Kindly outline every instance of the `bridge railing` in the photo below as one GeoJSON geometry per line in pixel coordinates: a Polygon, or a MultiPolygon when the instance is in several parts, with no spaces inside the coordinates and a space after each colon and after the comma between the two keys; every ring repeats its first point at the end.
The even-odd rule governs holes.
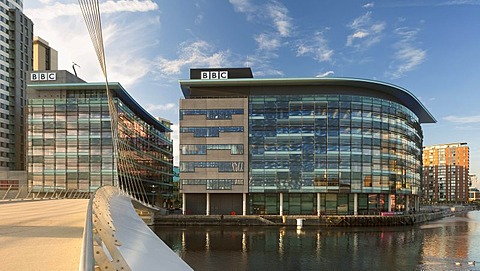
{"type": "Polygon", "coordinates": [[[40,191],[36,191],[27,185],[13,184],[8,185],[0,185],[0,201],[30,200],[59,199],[87,199],[91,197],[92,192],[84,191],[76,189],[45,188],[40,191]]]}
{"type": "Polygon", "coordinates": [[[96,191],[89,202],[83,238],[83,242],[79,267],[80,271],[89,270],[180,270],[193,270],[158,237],[143,221],[136,212],[132,203],[132,199],[118,188],[111,186],[103,186],[96,191]]]}

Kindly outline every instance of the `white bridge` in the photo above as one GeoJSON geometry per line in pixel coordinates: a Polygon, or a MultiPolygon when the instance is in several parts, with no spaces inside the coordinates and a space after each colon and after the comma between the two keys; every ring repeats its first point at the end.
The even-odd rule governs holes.
{"type": "Polygon", "coordinates": [[[104,186],[95,192],[89,202],[83,240],[83,245],[79,270],[185,270],[192,270],[187,264],[164,243],[144,222],[136,212],[132,204],[132,199],[115,186],[104,186]]]}

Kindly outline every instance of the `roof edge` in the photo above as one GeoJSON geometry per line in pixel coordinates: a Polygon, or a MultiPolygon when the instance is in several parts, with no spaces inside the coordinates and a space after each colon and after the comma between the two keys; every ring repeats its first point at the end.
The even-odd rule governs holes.
{"type": "Polygon", "coordinates": [[[206,87],[239,86],[251,87],[256,86],[282,86],[319,85],[341,85],[352,86],[355,84],[361,84],[371,89],[389,94],[402,101],[403,105],[413,111],[417,116],[421,123],[436,123],[437,121],[416,96],[406,89],[393,84],[380,81],[349,77],[323,77],[319,78],[251,78],[229,79],[208,80],[194,79],[184,79],[178,80],[185,98],[190,98],[190,88],[194,87],[206,87]]]}

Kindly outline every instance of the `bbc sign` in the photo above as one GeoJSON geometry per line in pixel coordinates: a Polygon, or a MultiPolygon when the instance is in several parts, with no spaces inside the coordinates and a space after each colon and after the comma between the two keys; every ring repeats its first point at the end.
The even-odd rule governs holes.
{"type": "Polygon", "coordinates": [[[52,73],[31,73],[31,81],[56,81],[56,73],[50,72],[52,73]]]}
{"type": "Polygon", "coordinates": [[[201,77],[199,77],[203,80],[215,80],[224,79],[228,79],[228,71],[201,71],[201,77]]]}

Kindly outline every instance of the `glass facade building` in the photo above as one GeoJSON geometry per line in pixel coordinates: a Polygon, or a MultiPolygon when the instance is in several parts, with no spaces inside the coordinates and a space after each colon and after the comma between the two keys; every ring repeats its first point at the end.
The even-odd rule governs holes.
{"type": "Polygon", "coordinates": [[[121,155],[114,155],[111,124],[105,85],[100,83],[45,83],[29,84],[28,115],[28,180],[31,190],[40,192],[67,191],[91,192],[103,185],[118,185],[131,193],[145,190],[145,195],[135,195],[145,197],[149,202],[161,206],[173,197],[173,166],[172,143],[167,135],[171,130],[151,116],[138,105],[118,83],[110,83],[109,87],[113,90],[118,116],[118,139],[121,145],[121,155]],[[143,190],[133,189],[127,180],[133,176],[140,179],[143,190]]]}
{"type": "Polygon", "coordinates": [[[338,214],[343,215],[403,211],[418,207],[422,184],[422,149],[423,135],[420,123],[432,123],[436,121],[412,93],[400,87],[381,82],[359,79],[341,78],[258,79],[249,76],[235,77],[237,71],[223,70],[228,74],[232,74],[234,78],[219,80],[203,80],[197,77],[180,82],[185,98],[180,105],[180,177],[187,211],[194,204],[207,208],[198,212],[208,214],[215,205],[208,200],[227,190],[234,195],[234,185],[243,185],[242,197],[232,195],[232,201],[240,201],[237,205],[243,205],[243,214],[317,214],[338,214]],[[240,133],[248,139],[243,146],[234,135],[240,133]],[[220,162],[217,150],[223,150],[227,152],[220,162]],[[245,172],[244,176],[228,175],[238,171],[245,172]],[[196,180],[190,180],[190,172],[196,172],[196,180]],[[243,100],[233,105],[226,107],[233,100],[243,100]],[[229,184],[216,186],[209,185],[218,182],[229,184]],[[213,137],[216,141],[198,140],[213,137]],[[240,120],[242,116],[245,120],[243,127],[240,120]],[[245,156],[244,160],[238,159],[240,154],[245,156]]]}
{"type": "Polygon", "coordinates": [[[249,161],[251,204],[251,213],[279,213],[278,193],[271,194],[272,191],[284,192],[283,213],[310,214],[315,210],[317,199],[315,194],[320,193],[320,212],[328,214],[353,214],[353,195],[358,194],[358,213],[373,213],[387,210],[387,196],[396,196],[391,201],[391,209],[401,209],[405,204],[404,195],[418,195],[421,181],[422,133],[418,118],[410,109],[398,103],[373,97],[328,94],[326,95],[285,95],[263,96],[253,95],[249,97],[249,161]]]}

